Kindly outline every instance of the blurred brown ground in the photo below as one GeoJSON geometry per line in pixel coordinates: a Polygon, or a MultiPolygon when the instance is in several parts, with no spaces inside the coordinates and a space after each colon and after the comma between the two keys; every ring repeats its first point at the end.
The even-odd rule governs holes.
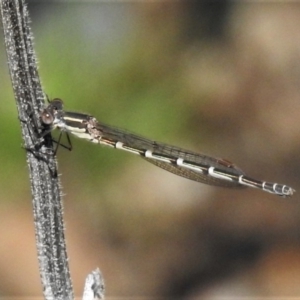
{"type": "MultiPolygon", "coordinates": [[[[90,172],[83,167],[72,165],[71,154],[59,153],[65,197],[66,232],[71,271],[76,295],[81,295],[85,275],[99,266],[105,278],[108,297],[166,297],[214,299],[229,297],[300,297],[300,209],[298,192],[290,199],[283,199],[254,189],[237,190],[209,187],[176,177],[142,162],[137,164],[130,159],[130,167],[122,164],[113,180],[104,179],[102,185],[86,182],[83,188],[79,184],[90,172]]],[[[144,71],[151,84],[157,84],[160,80],[176,78],[181,100],[170,107],[171,114],[175,106],[187,112],[181,127],[187,128],[188,135],[179,146],[230,159],[252,177],[287,184],[299,191],[300,107],[300,3],[234,3],[169,1],[132,4],[132,12],[139,21],[132,52],[136,56],[126,66],[133,69],[137,60],[148,60],[144,71]]],[[[34,245],[34,233],[30,208],[23,198],[23,203],[1,203],[0,288],[3,295],[41,295],[34,245]]],[[[134,83],[138,73],[126,84],[134,83]]],[[[173,99],[165,99],[171,104],[173,99]]]]}

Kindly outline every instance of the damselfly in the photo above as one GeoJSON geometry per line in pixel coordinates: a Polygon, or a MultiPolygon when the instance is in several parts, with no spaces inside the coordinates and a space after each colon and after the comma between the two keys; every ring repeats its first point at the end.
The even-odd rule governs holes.
{"type": "Polygon", "coordinates": [[[71,133],[78,137],[86,139],[92,142],[108,146],[138,155],[149,162],[157,166],[175,174],[195,181],[211,185],[233,188],[250,187],[260,189],[267,192],[281,196],[292,196],[295,191],[294,189],[286,185],[257,180],[247,176],[244,172],[232,163],[224,159],[215,158],[158,142],[150,140],[128,132],[124,130],[115,128],[97,121],[94,117],[86,114],[64,111],[63,108],[63,101],[57,98],[49,102],[49,104],[41,113],[41,120],[46,132],[50,131],[57,128],[64,132],[71,133]]]}

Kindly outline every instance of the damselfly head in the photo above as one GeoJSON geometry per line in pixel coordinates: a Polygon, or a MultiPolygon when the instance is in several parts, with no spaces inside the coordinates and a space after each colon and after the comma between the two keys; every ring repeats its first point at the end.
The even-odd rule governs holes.
{"type": "Polygon", "coordinates": [[[57,98],[56,98],[49,102],[49,105],[40,113],[42,123],[47,126],[52,125],[58,113],[62,111],[63,107],[63,102],[61,99],[57,98]]]}

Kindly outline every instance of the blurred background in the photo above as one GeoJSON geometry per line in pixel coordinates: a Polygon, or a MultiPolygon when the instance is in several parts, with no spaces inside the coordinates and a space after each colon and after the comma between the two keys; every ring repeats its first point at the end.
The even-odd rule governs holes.
{"type": "MultiPolygon", "coordinates": [[[[300,125],[300,3],[282,3],[210,1],[182,1],[85,2],[34,2],[29,5],[41,78],[45,91],[50,98],[59,97],[64,100],[66,109],[93,114],[99,121],[129,130],[146,137],[195,151],[231,160],[252,177],[286,184],[300,191],[300,125]]],[[[300,213],[299,192],[287,200],[255,189],[234,190],[203,185],[171,174],[125,152],[98,146],[72,137],[74,150],[70,152],[60,149],[57,155],[63,188],[67,243],[72,277],[76,296],[81,296],[86,275],[98,266],[106,279],[106,297],[168,297],[186,299],[214,299],[230,297],[300,297],[300,213]]],[[[42,296],[39,276],[35,245],[30,186],[18,119],[7,66],[2,32],[0,34],[0,118],[1,122],[0,173],[0,296],[7,297],[42,296]]]]}

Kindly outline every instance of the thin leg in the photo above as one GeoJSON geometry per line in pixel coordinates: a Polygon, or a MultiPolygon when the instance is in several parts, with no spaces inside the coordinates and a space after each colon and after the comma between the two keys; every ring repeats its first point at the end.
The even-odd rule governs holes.
{"type": "Polygon", "coordinates": [[[57,144],[56,149],[55,147],[54,155],[56,155],[58,150],[59,146],[61,146],[66,149],[70,151],[72,151],[72,145],[68,132],[66,132],[67,139],[68,143],[68,146],[61,143],[61,139],[63,132],[61,131],[59,136],[58,141],[52,140],[53,142],[57,144]]]}

